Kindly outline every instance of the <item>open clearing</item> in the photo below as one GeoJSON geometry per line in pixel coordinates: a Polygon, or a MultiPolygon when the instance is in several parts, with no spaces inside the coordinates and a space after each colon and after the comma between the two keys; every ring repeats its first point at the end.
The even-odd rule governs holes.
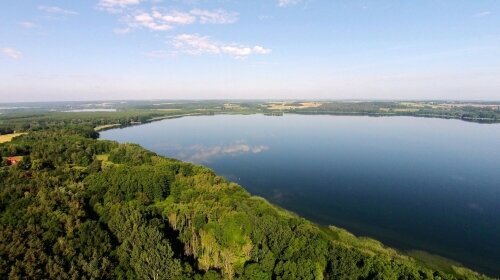
{"type": "Polygon", "coordinates": [[[26,134],[27,133],[14,133],[10,134],[0,135],[0,143],[4,143],[9,142],[14,138],[18,136],[26,134]]]}
{"type": "Polygon", "coordinates": [[[104,125],[98,126],[94,128],[95,131],[99,131],[107,129],[117,127],[121,125],[119,124],[107,124],[109,125],[104,125]]]}
{"type": "Polygon", "coordinates": [[[324,104],[323,103],[317,102],[309,102],[297,103],[301,105],[294,105],[288,104],[284,102],[282,103],[277,103],[273,102],[268,104],[268,109],[275,110],[297,109],[311,108],[315,108],[319,107],[324,104]]]}
{"type": "Polygon", "coordinates": [[[153,110],[162,111],[179,111],[183,109],[175,108],[158,108],[160,109],[155,109],[153,110]]]}
{"type": "Polygon", "coordinates": [[[107,159],[109,158],[109,154],[99,154],[101,155],[96,155],[96,159],[104,162],[110,161],[107,159]]]}

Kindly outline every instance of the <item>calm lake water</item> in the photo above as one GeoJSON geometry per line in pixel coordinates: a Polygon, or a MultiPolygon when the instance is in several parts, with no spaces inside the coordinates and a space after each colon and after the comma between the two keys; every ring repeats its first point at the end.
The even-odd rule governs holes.
{"type": "Polygon", "coordinates": [[[480,124],[454,120],[400,117],[324,116],[288,115],[277,117],[258,115],[217,115],[179,118],[102,132],[100,137],[112,140],[137,143],[162,155],[209,166],[219,174],[244,186],[250,193],[264,197],[270,201],[318,223],[343,227],[358,235],[370,236],[396,248],[424,250],[450,258],[488,274],[500,276],[500,124],[480,124]]]}

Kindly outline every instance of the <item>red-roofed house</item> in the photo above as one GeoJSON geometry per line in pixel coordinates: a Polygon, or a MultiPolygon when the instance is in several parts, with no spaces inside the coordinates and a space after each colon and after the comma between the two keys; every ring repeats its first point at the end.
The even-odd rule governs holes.
{"type": "Polygon", "coordinates": [[[20,156],[14,156],[12,157],[7,157],[6,160],[7,164],[10,165],[17,165],[22,159],[22,157],[20,156]]]}

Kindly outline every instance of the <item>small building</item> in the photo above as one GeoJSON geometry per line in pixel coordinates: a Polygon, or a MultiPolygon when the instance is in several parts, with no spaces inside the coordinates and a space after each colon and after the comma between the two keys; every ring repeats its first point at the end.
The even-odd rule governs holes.
{"type": "Polygon", "coordinates": [[[11,156],[13,157],[9,157],[5,158],[6,163],[9,165],[17,165],[22,159],[22,157],[20,156],[11,156]]]}

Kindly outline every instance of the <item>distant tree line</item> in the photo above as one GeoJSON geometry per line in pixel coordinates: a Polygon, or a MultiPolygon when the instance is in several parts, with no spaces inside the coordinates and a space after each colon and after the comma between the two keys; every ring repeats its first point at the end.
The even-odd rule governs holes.
{"type": "Polygon", "coordinates": [[[500,103],[472,104],[450,103],[443,105],[439,102],[408,102],[386,101],[340,102],[326,101],[315,107],[302,107],[302,102],[289,102],[283,104],[291,108],[280,110],[268,109],[269,103],[256,101],[237,102],[219,101],[201,101],[199,102],[156,103],[146,102],[132,102],[126,105],[120,106],[116,112],[54,112],[40,109],[33,112],[24,110],[9,112],[3,112],[0,116],[0,134],[6,134],[15,131],[35,131],[50,128],[62,128],[73,125],[98,127],[102,125],[117,124],[124,126],[151,121],[159,118],[191,114],[202,114],[211,115],[219,113],[224,114],[230,113],[241,114],[262,113],[268,115],[280,115],[284,113],[315,114],[353,115],[388,116],[412,116],[462,119],[466,121],[483,122],[500,122],[500,103]]]}

